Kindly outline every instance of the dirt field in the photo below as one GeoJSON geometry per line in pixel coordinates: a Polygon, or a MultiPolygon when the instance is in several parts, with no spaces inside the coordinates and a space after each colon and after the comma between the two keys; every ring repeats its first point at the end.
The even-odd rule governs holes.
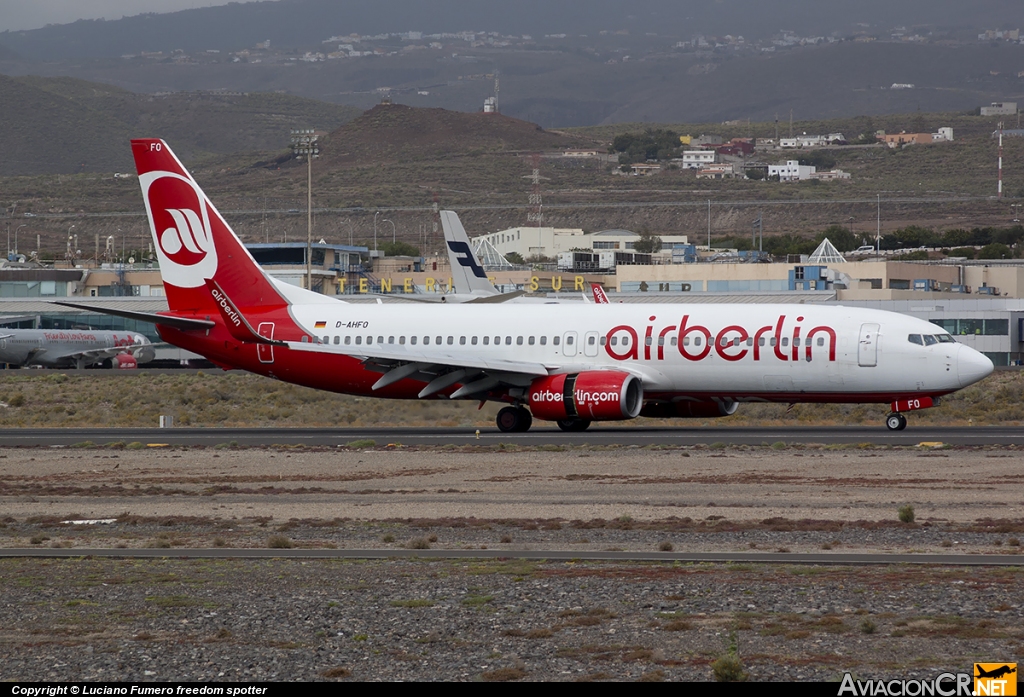
{"type": "Polygon", "coordinates": [[[7,525],[0,532],[0,545],[21,546],[48,525],[45,542],[54,545],[144,546],[156,544],[158,532],[182,546],[209,546],[214,536],[227,545],[260,546],[279,527],[304,545],[360,548],[380,546],[380,527],[399,521],[451,531],[440,535],[440,546],[497,542],[503,534],[482,534],[482,527],[507,524],[522,531],[512,537],[529,548],[605,549],[610,541],[551,531],[590,528],[635,531],[613,543],[618,547],[648,549],[667,533],[679,534],[689,550],[745,549],[753,532],[794,533],[771,543],[797,551],[817,551],[832,542],[843,551],[1014,551],[1024,526],[1021,455],[1016,449],[841,448],[817,446],[698,447],[667,450],[632,448],[511,451],[477,448],[466,451],[397,448],[368,450],[332,449],[117,449],[99,448],[0,450],[0,494],[7,525]],[[60,524],[69,518],[122,519],[113,525],[89,526],[60,524]],[[915,524],[900,523],[897,510],[908,505],[914,508],[915,524]],[[463,539],[467,528],[476,530],[472,539],[463,539]]]}

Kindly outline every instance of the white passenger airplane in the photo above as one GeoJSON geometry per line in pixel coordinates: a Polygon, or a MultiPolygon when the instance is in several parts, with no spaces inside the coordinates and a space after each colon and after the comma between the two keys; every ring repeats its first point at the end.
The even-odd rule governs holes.
{"type": "Polygon", "coordinates": [[[932,406],[939,397],[981,380],[994,370],[991,361],[929,322],[893,313],[848,307],[799,305],[489,304],[465,303],[448,307],[396,304],[351,304],[279,282],[265,274],[166,144],[157,138],[131,141],[170,311],[158,314],[117,311],[111,313],[155,322],[164,341],[203,355],[222,368],[238,368],[290,382],[335,392],[400,399],[468,399],[508,403],[496,417],[501,431],[526,431],[534,418],[556,421],[563,430],[583,430],[593,421],[619,421],[646,415],[661,417],[706,417],[730,415],[743,401],[881,403],[892,406],[885,424],[894,431],[906,427],[905,412],[932,406]]]}
{"type": "Polygon", "coordinates": [[[136,333],[107,331],[52,329],[0,329],[0,363],[24,366],[39,366],[51,368],[82,368],[109,360],[112,368],[129,369],[152,360],[155,355],[154,347],[145,336],[136,333]]]}

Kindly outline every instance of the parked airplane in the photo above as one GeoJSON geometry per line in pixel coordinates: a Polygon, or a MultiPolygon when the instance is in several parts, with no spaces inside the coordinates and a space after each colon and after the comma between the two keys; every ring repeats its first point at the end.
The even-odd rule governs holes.
{"type": "Polygon", "coordinates": [[[81,368],[110,360],[111,367],[129,369],[152,360],[155,355],[154,347],[144,335],[127,332],[49,329],[0,329],[0,362],[22,366],[40,366],[52,368],[81,368]]]}
{"type": "Polygon", "coordinates": [[[501,431],[525,431],[534,417],[554,421],[564,430],[583,430],[593,421],[627,420],[642,415],[665,417],[709,417],[731,415],[742,401],[882,403],[892,405],[885,424],[894,431],[906,427],[905,412],[932,406],[941,397],[982,379],[994,370],[990,360],[926,321],[883,311],[835,306],[789,305],[586,304],[506,305],[459,304],[452,307],[350,304],[274,280],[262,271],[201,189],[161,139],[131,141],[170,311],[156,314],[114,310],[111,314],[154,321],[163,340],[202,355],[223,368],[239,368],[281,380],[335,392],[400,399],[451,398],[508,403],[496,416],[501,431]]]}

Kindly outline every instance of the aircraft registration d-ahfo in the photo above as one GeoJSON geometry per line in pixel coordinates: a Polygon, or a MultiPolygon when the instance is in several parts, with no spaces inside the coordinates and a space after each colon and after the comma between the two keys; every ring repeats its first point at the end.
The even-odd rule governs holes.
{"type": "Polygon", "coordinates": [[[935,405],[940,397],[979,381],[994,371],[990,360],[929,322],[890,312],[838,306],[561,303],[353,304],[280,282],[266,275],[164,141],[140,138],[132,146],[169,307],[168,313],[110,312],[155,323],[164,341],[199,354],[225,369],[240,369],[321,390],[394,399],[463,399],[506,403],[496,417],[500,431],[527,431],[534,418],[556,422],[565,431],[583,430],[595,421],[620,421],[639,417],[713,417],[734,414],[740,402],[821,403],[876,403],[889,405],[886,427],[898,431],[908,424],[904,413],[935,405]]]}

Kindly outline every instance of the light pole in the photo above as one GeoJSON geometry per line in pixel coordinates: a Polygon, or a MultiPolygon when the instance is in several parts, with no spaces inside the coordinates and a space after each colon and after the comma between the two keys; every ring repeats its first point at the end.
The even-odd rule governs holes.
{"type": "Polygon", "coordinates": [[[18,226],[15,232],[15,236],[14,253],[16,256],[18,253],[18,233],[21,228],[29,226],[27,224],[23,224],[18,226]]]}
{"type": "Polygon", "coordinates": [[[72,246],[73,238],[71,234],[71,230],[74,229],[75,225],[71,224],[68,231],[68,236],[66,256],[69,263],[73,260],[73,248],[72,246]]]}
{"type": "Polygon", "coordinates": [[[377,216],[379,215],[379,211],[376,211],[374,217],[374,251],[377,252],[377,216]]]}
{"type": "Polygon", "coordinates": [[[343,221],[348,225],[350,229],[349,242],[349,246],[353,246],[354,227],[350,220],[343,221]]]}
{"type": "Polygon", "coordinates": [[[292,130],[291,142],[296,158],[307,157],[307,238],[306,261],[307,289],[312,291],[312,269],[311,262],[312,228],[311,185],[311,173],[312,159],[319,155],[319,148],[317,144],[318,136],[313,129],[292,130]]]}
{"type": "Polygon", "coordinates": [[[382,222],[386,222],[391,224],[393,229],[393,244],[397,243],[396,242],[396,230],[394,222],[389,219],[383,219],[382,222]]]}

